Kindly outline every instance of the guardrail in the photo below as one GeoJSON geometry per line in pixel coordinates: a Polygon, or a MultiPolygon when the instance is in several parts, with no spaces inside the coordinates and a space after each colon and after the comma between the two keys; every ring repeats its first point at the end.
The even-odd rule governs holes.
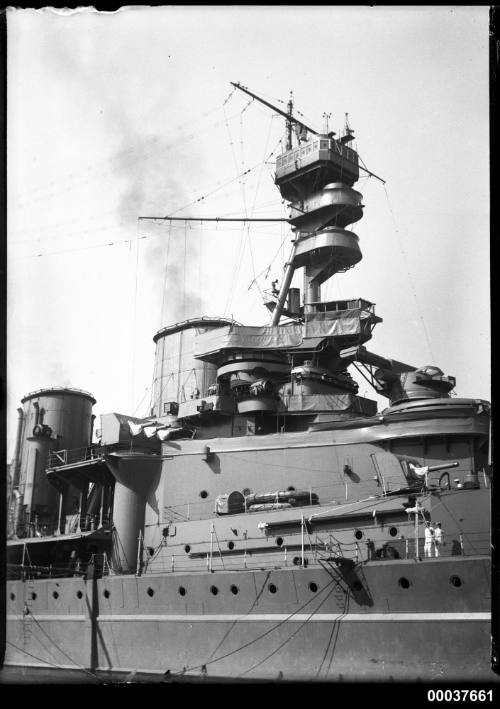
{"type": "Polygon", "coordinates": [[[99,578],[113,573],[106,553],[92,553],[87,555],[85,560],[78,558],[74,559],[68,559],[67,563],[47,564],[44,565],[27,563],[21,564],[16,564],[10,563],[6,565],[7,569],[7,580],[31,580],[57,578],[80,577],[88,578],[92,569],[92,573],[95,578],[99,578]]]}
{"type": "Polygon", "coordinates": [[[102,455],[101,449],[97,446],[87,446],[87,447],[72,449],[65,449],[57,451],[51,451],[49,454],[47,468],[53,468],[60,467],[64,465],[72,464],[98,458],[102,455]]]}

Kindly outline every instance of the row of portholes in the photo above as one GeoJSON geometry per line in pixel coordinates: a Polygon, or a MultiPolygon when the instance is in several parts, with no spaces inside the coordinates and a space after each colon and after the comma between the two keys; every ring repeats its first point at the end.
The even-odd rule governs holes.
{"type": "MultiPolygon", "coordinates": [[[[80,589],[76,592],[76,596],[79,600],[83,598],[83,593],[80,589]]],[[[37,599],[37,593],[33,591],[30,595],[30,600],[34,600],[33,601],[37,599]]],[[[56,590],[52,592],[52,596],[56,601],[59,597],[59,594],[56,590]]],[[[16,595],[14,593],[10,593],[10,600],[13,601],[16,599],[16,595]]]]}
{"type": "MultiPolygon", "coordinates": [[[[463,581],[460,577],[456,575],[452,575],[449,580],[449,583],[454,587],[458,588],[463,585],[463,581]]],[[[400,577],[398,581],[399,588],[408,589],[412,584],[410,580],[404,577],[400,577]]]]}
{"type": "MultiPolygon", "coordinates": [[[[278,547],[282,547],[284,543],[284,539],[281,537],[277,537],[275,541],[278,547]]],[[[230,540],[230,541],[227,542],[227,547],[229,550],[233,550],[235,546],[234,542],[230,540]]],[[[187,544],[184,546],[184,550],[187,555],[191,552],[191,545],[187,544]]]]}
{"type": "MultiPolygon", "coordinates": [[[[233,550],[235,546],[235,544],[233,541],[229,541],[227,544],[227,546],[229,550],[233,550]]],[[[191,551],[191,545],[187,544],[184,546],[184,550],[186,554],[189,554],[191,551]]]]}
{"type": "MultiPolygon", "coordinates": [[[[354,537],[358,540],[362,539],[364,535],[363,531],[362,531],[358,529],[354,531],[354,537]]],[[[392,526],[389,530],[389,535],[392,537],[396,537],[398,533],[398,529],[396,527],[392,526]]]]}
{"type": "MultiPolygon", "coordinates": [[[[454,587],[458,588],[463,585],[463,581],[458,575],[452,575],[448,582],[454,587]]],[[[405,577],[400,577],[398,581],[399,588],[408,589],[412,584],[410,580],[405,577]]],[[[314,593],[318,591],[318,585],[314,582],[310,582],[308,585],[309,590],[314,593]]],[[[278,590],[275,584],[270,583],[267,588],[271,594],[275,594],[278,590]]],[[[233,595],[239,594],[239,588],[234,584],[230,586],[230,590],[233,595]]],[[[209,590],[215,597],[219,592],[218,586],[212,585],[209,590]]],[[[177,589],[180,596],[185,596],[187,592],[185,587],[181,586],[177,589]]],[[[148,586],[147,593],[151,598],[155,595],[155,590],[148,586]]],[[[107,599],[110,597],[110,591],[106,588],[103,592],[103,596],[107,599]]],[[[83,598],[83,592],[79,590],[75,593],[78,599],[83,598]]],[[[53,591],[52,595],[55,600],[59,599],[59,592],[53,591]]],[[[355,590],[360,590],[362,585],[358,582],[354,583],[355,590]]],[[[31,600],[36,600],[37,596],[36,592],[31,592],[31,600]]],[[[10,593],[10,600],[14,601],[16,597],[14,593],[10,593]]],[[[298,563],[300,563],[300,557],[296,557],[298,563]]]]}
{"type": "MultiPolygon", "coordinates": [[[[363,531],[357,529],[354,533],[354,537],[358,540],[362,539],[364,535],[363,531]]],[[[394,526],[389,529],[389,535],[392,537],[396,537],[398,533],[398,529],[394,526]]],[[[284,539],[281,537],[276,537],[275,542],[278,547],[282,547],[284,543],[284,539]]],[[[233,550],[236,544],[232,541],[227,542],[227,546],[229,550],[233,550]]],[[[187,544],[184,547],[185,554],[189,554],[191,550],[191,545],[187,544]]]]}
{"type": "MultiPolygon", "coordinates": [[[[272,583],[270,583],[267,588],[271,594],[277,593],[278,589],[276,585],[272,583]]],[[[310,591],[314,593],[318,591],[318,585],[314,582],[310,582],[308,586],[310,591]]],[[[210,588],[210,592],[215,596],[219,594],[219,588],[213,584],[210,588]]],[[[234,584],[230,586],[230,590],[233,595],[237,595],[239,592],[239,588],[234,584]]],[[[178,587],[178,592],[181,596],[185,596],[187,592],[186,588],[182,586],[178,587]]],[[[152,598],[156,592],[150,586],[147,590],[147,594],[152,598]]]]}

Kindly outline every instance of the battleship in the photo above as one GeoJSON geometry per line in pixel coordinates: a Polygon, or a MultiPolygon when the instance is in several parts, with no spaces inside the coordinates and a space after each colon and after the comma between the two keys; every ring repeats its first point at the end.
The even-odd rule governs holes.
{"type": "Polygon", "coordinates": [[[74,388],[53,386],[26,393],[19,408],[8,502],[7,665],[181,677],[202,677],[251,680],[492,680],[490,517],[491,477],[490,402],[455,395],[456,380],[434,364],[401,362],[367,348],[375,326],[383,320],[365,297],[323,301],[320,287],[329,279],[354,267],[362,258],[358,236],[349,228],[363,217],[362,195],[354,187],[362,171],[371,175],[353,147],[354,133],[347,123],[342,134],[315,131],[295,115],[292,99],[283,111],[238,83],[233,86],[285,118],[285,145],[275,164],[274,181],[289,210],[292,247],[279,287],[275,282],[266,304],[269,325],[245,326],[231,318],[202,316],[164,325],[153,337],[156,348],[151,409],[144,419],[111,411],[95,423],[93,394],[74,388]],[[386,406],[359,394],[352,369],[364,377],[386,406]],[[292,287],[293,275],[302,271],[303,289],[292,287]]]}

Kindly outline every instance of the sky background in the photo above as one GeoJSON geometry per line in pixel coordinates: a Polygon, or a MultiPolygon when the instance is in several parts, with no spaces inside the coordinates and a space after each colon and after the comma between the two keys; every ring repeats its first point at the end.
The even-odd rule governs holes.
{"type": "MultiPolygon", "coordinates": [[[[140,416],[149,414],[155,346],[151,337],[162,327],[189,317],[226,315],[251,326],[270,323],[262,295],[281,274],[291,247],[288,224],[229,224],[138,221],[139,216],[223,216],[286,217],[288,212],[273,181],[273,162],[284,146],[284,119],[229,85],[237,81],[283,109],[293,89],[296,112],[312,127],[323,131],[325,112],[330,114],[329,129],[341,132],[347,111],[360,157],[387,185],[366,175],[354,186],[363,194],[364,218],[354,226],[364,258],[352,271],[335,276],[322,287],[323,299],[364,298],[374,303],[382,319],[367,347],[373,352],[418,366],[436,364],[457,379],[456,396],[490,399],[488,7],[207,7],[132,8],[114,13],[8,9],[8,460],[13,454],[17,407],[24,394],[44,387],[65,386],[88,390],[98,400],[93,413],[116,412],[140,416]]],[[[362,378],[359,394],[376,398],[362,378]]],[[[302,271],[292,285],[301,286],[302,271]]]]}

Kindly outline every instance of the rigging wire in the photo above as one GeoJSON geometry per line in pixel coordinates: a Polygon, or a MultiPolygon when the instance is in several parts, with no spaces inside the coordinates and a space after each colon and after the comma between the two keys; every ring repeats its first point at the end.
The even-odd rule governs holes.
{"type": "MultiPolygon", "coordinates": [[[[251,241],[249,237],[249,247],[251,260],[253,280],[248,289],[248,291],[254,282],[263,302],[266,300],[255,274],[255,269],[254,256],[251,241]]],[[[260,168],[257,180],[257,186],[254,193],[254,198],[250,214],[252,217],[255,211],[258,194],[260,187],[264,165],[266,164],[266,159],[265,156],[260,168]]],[[[268,147],[273,121],[275,115],[272,115],[269,121],[268,131],[265,143],[264,152],[264,156],[267,154],[268,147]]],[[[267,270],[266,279],[270,269],[270,265],[267,270]]]]}
{"type": "MultiPolygon", "coordinates": [[[[98,231],[104,231],[107,229],[113,229],[121,226],[126,227],[127,223],[122,221],[117,225],[110,224],[109,227],[103,226],[96,227],[93,229],[82,229],[79,231],[49,236],[43,238],[44,242],[49,240],[63,238],[66,240],[70,236],[77,234],[86,234],[98,231]]],[[[243,176],[238,174],[238,176],[220,184],[213,190],[203,195],[192,202],[178,209],[170,215],[160,219],[164,220],[182,210],[204,200],[243,176]]],[[[79,219],[73,219],[55,223],[52,225],[48,225],[45,229],[52,229],[56,230],[71,224],[86,223],[79,219]]],[[[24,244],[33,244],[33,239],[24,239],[26,240],[16,241],[9,244],[10,247],[17,247],[24,244]]],[[[115,213],[117,210],[107,210],[91,217],[87,221],[91,221],[101,216],[115,213]]],[[[260,165],[259,163],[245,172],[246,175],[258,168],[260,165]]],[[[19,230],[16,233],[24,231],[40,231],[40,229],[34,228],[33,229],[19,230]]],[[[270,202],[265,204],[271,204],[270,202]]]]}
{"type": "MultiPolygon", "coordinates": [[[[90,178],[94,178],[100,175],[113,175],[116,170],[114,163],[119,163],[119,168],[127,167],[127,163],[123,161],[123,157],[135,153],[138,148],[130,147],[117,152],[112,155],[93,164],[77,173],[72,172],[68,174],[61,176],[59,182],[65,187],[55,191],[52,187],[53,183],[45,183],[37,187],[30,189],[30,199],[10,203],[10,209],[17,209],[42,200],[46,200],[53,196],[57,196],[80,185],[89,182],[90,178]],[[42,192],[39,196],[32,197],[33,192],[42,192]],[[106,167],[106,163],[111,163],[110,167],[106,167]],[[81,174],[78,180],[73,179],[81,174]]],[[[161,153],[184,147],[185,143],[221,125],[224,121],[220,119],[213,123],[208,124],[195,132],[184,136],[182,132],[188,126],[204,120],[208,116],[220,110],[220,106],[218,105],[190,121],[184,122],[173,128],[172,133],[180,133],[179,138],[173,143],[160,148],[156,144],[161,139],[156,135],[150,142],[155,144],[149,151],[141,154],[136,154],[130,162],[137,162],[157,156],[161,153]]],[[[229,122],[239,117],[240,111],[225,118],[229,122]]]]}
{"type": "Polygon", "coordinates": [[[333,587],[319,604],[297,628],[294,632],[280,644],[271,652],[249,668],[238,675],[240,678],[261,665],[280,650],[304,627],[330,597],[335,589],[333,587]]]}
{"type": "MultiPolygon", "coordinates": [[[[29,656],[36,660],[40,661],[44,665],[50,665],[54,667],[59,670],[68,669],[67,667],[57,664],[46,659],[41,658],[16,645],[9,640],[5,642],[15,649],[24,654],[29,656]]],[[[95,675],[87,670],[78,666],[80,669],[88,674],[90,674],[101,682],[105,684],[105,681],[97,675],[95,675]]]]}
{"type": "Polygon", "coordinates": [[[30,613],[31,617],[35,622],[38,627],[51,643],[69,660],[80,669],[87,674],[97,679],[101,679],[97,675],[87,669],[78,663],[61,648],[50,636],[44,629],[39,622],[35,616],[31,611],[30,613]]]}
{"type": "MultiPolygon", "coordinates": [[[[270,577],[272,571],[268,571],[261,585],[260,589],[257,593],[250,607],[247,612],[249,615],[258,603],[266,587],[270,577]]],[[[216,653],[223,644],[237,623],[239,621],[234,620],[224,634],[218,643],[214,648],[207,659],[211,660],[216,653]]]]}
{"type": "MultiPolygon", "coordinates": [[[[244,225],[241,229],[240,238],[236,256],[237,268],[233,269],[232,276],[224,311],[224,315],[226,315],[232,303],[232,295],[234,292],[244,252],[246,242],[244,225]]],[[[230,147],[236,171],[238,174],[240,170],[237,159],[234,144],[228,122],[226,120],[226,126],[230,147]]],[[[244,175],[239,175],[231,181],[237,178],[240,185],[241,185],[241,178],[244,175]]],[[[245,205],[244,194],[244,188],[243,191],[243,201],[245,205]]],[[[224,106],[223,108],[224,116],[226,116],[224,106]]]]}
{"type": "Polygon", "coordinates": [[[222,107],[224,107],[232,97],[236,90],[236,87],[234,87],[230,92],[226,99],[225,100],[222,105],[222,107]]]}
{"type": "MultiPolygon", "coordinates": [[[[116,207],[93,215],[86,218],[78,217],[55,222],[54,224],[40,225],[25,228],[9,230],[9,247],[22,245],[28,243],[33,243],[33,237],[27,239],[19,240],[14,239],[12,235],[26,233],[32,233],[39,234],[44,231],[53,230],[64,229],[63,233],[50,236],[38,236],[35,241],[44,241],[58,239],[62,238],[67,239],[68,234],[67,231],[68,226],[80,223],[84,225],[90,222],[103,217],[107,215],[116,214],[116,207]]],[[[96,227],[95,231],[106,227],[96,227]]],[[[88,230],[86,229],[81,231],[86,234],[88,230]]],[[[70,232],[70,234],[81,233],[77,231],[75,232],[70,232]]]]}
{"type": "MultiPolygon", "coordinates": [[[[240,115],[240,141],[241,163],[240,169],[243,176],[245,173],[245,159],[244,154],[243,131],[243,113],[245,109],[243,109],[240,115]]],[[[249,216],[248,215],[246,200],[246,187],[245,180],[243,177],[240,181],[244,214],[245,218],[249,216]]],[[[247,108],[249,104],[245,107],[247,108]]]]}
{"type": "Polygon", "coordinates": [[[187,250],[187,229],[188,223],[184,221],[184,242],[183,265],[183,292],[182,313],[183,315],[182,320],[186,320],[186,272],[187,250]]]}
{"type": "Polygon", "coordinates": [[[227,317],[230,307],[231,307],[236,286],[238,279],[245,250],[246,242],[246,233],[244,225],[241,229],[240,238],[237,250],[236,261],[237,265],[233,272],[226,302],[223,313],[227,317]]]}
{"type": "MultiPolygon", "coordinates": [[[[165,389],[169,383],[174,377],[173,373],[169,373],[169,374],[166,378],[161,376],[159,377],[153,377],[153,381],[151,390],[150,409],[151,411],[162,403],[163,397],[165,389]],[[158,395],[155,400],[153,397],[153,390],[154,386],[158,380],[162,381],[164,379],[158,395]]],[[[162,413],[159,409],[158,417],[162,415],[162,413]]],[[[163,354],[162,356],[162,362],[163,360],[163,354]]]]}
{"type": "MultiPolygon", "coordinates": [[[[33,254],[26,256],[15,256],[9,258],[20,259],[57,255],[107,246],[111,246],[122,243],[128,243],[132,239],[125,239],[117,241],[101,244],[89,245],[59,250],[51,252],[33,254]]],[[[172,216],[186,208],[202,201],[211,196],[220,190],[260,167],[263,163],[258,163],[244,172],[244,174],[238,175],[220,184],[213,190],[204,194],[193,201],[177,209],[168,216],[172,216]]],[[[97,231],[106,231],[106,227],[99,226],[94,229],[85,229],[78,232],[74,232],[74,234],[86,234],[97,231]]],[[[125,222],[121,222],[115,227],[110,224],[110,229],[128,226],[125,222]]],[[[266,163],[275,153],[280,141],[266,159],[266,163]]],[[[32,243],[30,239],[10,245],[17,246],[24,243],[32,243]]],[[[63,225],[64,221],[52,226],[56,228],[63,225]]],[[[45,237],[44,242],[51,238],[60,238],[57,236],[53,237],[45,237]]],[[[149,234],[148,236],[135,237],[137,238],[150,238],[149,234]]],[[[65,234],[66,239],[69,234],[65,234]]]]}
{"type": "MultiPolygon", "coordinates": [[[[9,260],[16,261],[21,261],[33,258],[49,257],[57,255],[75,253],[81,251],[113,246],[118,246],[124,244],[128,244],[135,241],[145,239],[157,238],[162,235],[156,234],[148,234],[132,238],[130,237],[110,242],[92,244],[85,246],[46,252],[42,252],[33,254],[25,255],[9,256],[9,260]]],[[[218,226],[210,227],[207,222],[203,222],[203,226],[198,227],[194,224],[191,225],[191,229],[218,231],[218,226]]],[[[236,227],[224,226],[224,230],[228,232],[232,231],[241,233],[241,227],[236,227]]],[[[268,236],[272,232],[262,231],[257,231],[259,236],[268,236]]],[[[181,229],[184,227],[171,224],[170,229],[181,229]]]]}
{"type": "MultiPolygon", "coordinates": [[[[226,306],[225,314],[228,311],[232,304],[243,262],[243,256],[247,242],[249,249],[253,266],[253,258],[250,235],[250,223],[245,223],[242,228],[242,238],[240,242],[242,246],[241,251],[241,256],[237,258],[237,265],[233,275],[232,281],[228,296],[229,300],[226,306]]],[[[241,188],[241,192],[244,216],[248,218],[248,211],[246,199],[246,183],[244,178],[245,172],[244,146],[243,139],[243,113],[253,101],[252,98],[240,113],[240,141],[241,163],[240,169],[242,172],[242,177],[239,181],[241,188]]]]}
{"type": "Polygon", "coordinates": [[[202,269],[203,261],[203,242],[204,238],[203,229],[203,224],[202,222],[200,232],[201,230],[201,237],[199,240],[198,267],[198,277],[197,281],[198,287],[198,292],[200,295],[200,311],[204,310],[203,309],[204,296],[203,281],[203,267],[202,269]]]}
{"type": "MultiPolygon", "coordinates": [[[[147,395],[147,394],[152,392],[152,387],[151,385],[147,387],[146,386],[145,392],[142,397],[142,398],[134,410],[132,415],[135,416],[139,410],[143,403],[147,395]]],[[[146,418],[149,414],[149,413],[143,417],[146,418]]],[[[151,406],[150,405],[149,410],[150,411],[151,410],[151,406]]],[[[151,401],[150,399],[150,403],[151,405],[151,401]]]]}
{"type": "MultiPolygon", "coordinates": [[[[248,225],[246,231],[246,238],[245,243],[248,242],[250,257],[253,279],[248,287],[248,291],[255,284],[262,300],[264,303],[266,299],[258,281],[258,277],[255,272],[255,262],[250,233],[250,225],[248,225]]],[[[263,165],[267,165],[267,161],[274,153],[279,143],[273,150],[269,156],[265,157],[260,164],[260,169],[257,178],[257,185],[254,192],[254,198],[250,213],[251,217],[254,214],[259,190],[262,178],[263,165]]],[[[235,286],[240,273],[243,259],[243,251],[237,261],[237,270],[232,280],[230,291],[229,290],[230,298],[226,306],[227,310],[230,308],[235,292],[235,286]]],[[[268,131],[265,144],[264,152],[264,156],[266,156],[272,127],[272,122],[275,116],[273,114],[269,121],[268,131]]],[[[246,202],[244,204],[245,212],[245,216],[247,216],[246,202]]],[[[270,265],[267,269],[267,274],[269,273],[270,265]]]]}
{"type": "MultiPolygon", "coordinates": [[[[240,169],[237,159],[235,149],[234,143],[229,126],[226,116],[224,105],[222,108],[224,116],[229,142],[230,147],[232,155],[234,162],[236,172],[239,173],[240,169]]],[[[240,180],[241,175],[237,175],[237,177],[232,180],[236,179],[240,180]]],[[[240,115],[240,121],[241,119],[241,113],[240,115]]]]}
{"type": "MultiPolygon", "coordinates": [[[[273,264],[277,257],[281,254],[283,261],[283,246],[285,241],[288,237],[288,234],[285,234],[283,237],[279,246],[268,266],[267,266],[258,274],[254,278],[248,287],[248,291],[256,280],[265,273],[265,280],[268,277],[270,270],[273,264]]],[[[283,225],[282,228],[283,231],[283,225]]]]}
{"type": "Polygon", "coordinates": [[[421,322],[424,334],[433,365],[436,362],[433,353],[429,336],[425,322],[420,308],[416,290],[410,270],[408,265],[408,261],[396,220],[387,189],[385,182],[383,185],[388,206],[393,222],[395,233],[397,237],[399,246],[402,254],[404,263],[407,271],[408,280],[411,288],[415,303],[418,316],[421,322]]]}
{"type": "Polygon", "coordinates": [[[207,197],[211,196],[217,192],[221,189],[236,181],[236,180],[240,180],[243,176],[248,174],[259,167],[261,163],[259,163],[248,169],[243,173],[221,184],[213,190],[209,192],[181,207],[172,212],[164,217],[165,220],[190,206],[194,205],[205,200],[207,197]]]}
{"type": "MultiPolygon", "coordinates": [[[[54,661],[56,661],[55,650],[47,645],[41,638],[37,637],[36,636],[36,640],[41,647],[45,651],[46,655],[51,656],[54,661]]],[[[21,620],[23,625],[23,636],[26,631],[25,623],[30,621],[26,621],[26,617],[30,617],[31,613],[26,616],[23,612],[23,616],[18,617],[18,620],[21,620]]],[[[23,646],[26,641],[23,637],[23,646]]],[[[42,658],[38,658],[43,662],[44,661],[42,658]]],[[[31,627],[29,632],[31,636],[31,627]]],[[[34,568],[30,567],[30,570],[34,568]]]]}
{"type": "Polygon", "coordinates": [[[168,226],[168,230],[167,232],[168,236],[167,239],[166,254],[164,270],[163,288],[162,295],[162,303],[160,320],[159,327],[163,326],[165,311],[166,287],[169,262],[170,243],[172,236],[172,223],[170,222],[168,226]]]}
{"type": "MultiPolygon", "coordinates": [[[[187,667],[186,666],[185,671],[190,671],[200,669],[204,666],[212,664],[235,654],[265,637],[278,628],[289,621],[293,616],[297,614],[318,596],[314,596],[309,599],[300,607],[256,637],[232,651],[218,657],[209,660],[199,665],[187,667]]],[[[320,592],[320,593],[329,588],[334,582],[332,579],[320,592]]],[[[247,616],[251,618],[251,613],[247,616]]]]}
{"type": "MultiPolygon", "coordinates": [[[[47,638],[51,644],[73,664],[79,669],[89,675],[101,681],[101,678],[78,663],[63,650],[43,628],[31,610],[28,617],[32,618],[38,627],[47,638]]],[[[24,649],[19,648],[11,642],[7,640],[8,643],[18,650],[44,663],[49,664],[59,669],[69,669],[57,664],[49,661],[49,660],[38,657],[30,653],[24,649]]],[[[53,654],[51,650],[49,649],[38,639],[38,641],[44,649],[53,654]]]]}
{"type": "Polygon", "coordinates": [[[133,319],[132,337],[133,339],[132,354],[132,374],[131,378],[132,390],[132,406],[135,399],[135,381],[136,361],[137,339],[137,300],[138,278],[139,246],[139,242],[137,239],[136,244],[135,274],[135,278],[133,319]]]}

